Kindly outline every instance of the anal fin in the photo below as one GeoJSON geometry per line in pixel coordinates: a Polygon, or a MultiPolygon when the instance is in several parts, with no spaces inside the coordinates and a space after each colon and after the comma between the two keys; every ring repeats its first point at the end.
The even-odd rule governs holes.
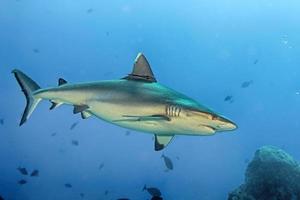
{"type": "Polygon", "coordinates": [[[155,134],[155,143],[154,148],[155,146],[155,151],[159,151],[163,149],[170,143],[174,136],[175,135],[159,135],[155,134]]]}

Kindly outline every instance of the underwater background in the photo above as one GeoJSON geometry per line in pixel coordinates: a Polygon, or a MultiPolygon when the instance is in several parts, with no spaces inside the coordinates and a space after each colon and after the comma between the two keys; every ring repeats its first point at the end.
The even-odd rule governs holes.
{"type": "Polygon", "coordinates": [[[145,185],[159,188],[164,199],[190,200],[212,200],[227,199],[228,193],[243,182],[245,169],[255,150],[264,145],[274,145],[290,153],[296,160],[300,160],[300,2],[295,0],[248,0],[244,1],[232,0],[146,1],[128,0],[103,1],[89,0],[57,0],[45,1],[23,0],[0,0],[0,187],[0,195],[5,199],[15,200],[64,199],[89,199],[93,200],[125,198],[132,199],[151,199],[150,195],[142,190],[145,185]],[[71,106],[62,106],[50,112],[50,103],[46,101],[41,102],[27,123],[23,127],[18,126],[25,104],[25,98],[11,72],[14,68],[20,69],[30,76],[42,87],[56,86],[59,77],[71,83],[122,78],[131,72],[134,60],[138,52],[144,52],[159,83],[181,92],[233,120],[240,127],[232,132],[219,133],[211,137],[177,136],[167,148],[161,152],[155,152],[153,148],[153,136],[113,125],[93,117],[83,121],[79,115],[73,115],[71,106]],[[39,176],[33,177],[22,175],[16,168],[25,167],[28,171],[39,170],[39,176]],[[162,153],[171,158],[175,169],[167,171],[162,158],[162,153]],[[27,184],[19,184],[22,179],[27,180],[27,184]]]}

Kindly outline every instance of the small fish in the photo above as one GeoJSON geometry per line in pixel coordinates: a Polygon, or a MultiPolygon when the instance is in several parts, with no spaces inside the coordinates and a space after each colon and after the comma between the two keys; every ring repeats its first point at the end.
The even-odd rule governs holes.
{"type": "Polygon", "coordinates": [[[131,199],[125,198],[119,198],[116,200],[129,200],[131,199]]]}
{"type": "Polygon", "coordinates": [[[28,175],[27,169],[23,167],[23,168],[20,167],[16,169],[23,175],[28,175]]]}
{"type": "Polygon", "coordinates": [[[99,170],[102,170],[104,166],[104,163],[101,163],[99,166],[99,170]]]}
{"type": "Polygon", "coordinates": [[[163,198],[162,197],[154,196],[150,199],[153,200],[163,200],[163,198]]]}
{"type": "Polygon", "coordinates": [[[125,134],[127,136],[129,136],[131,133],[128,129],[125,134]]]}
{"type": "Polygon", "coordinates": [[[36,53],[40,53],[40,50],[36,48],[32,50],[34,51],[32,52],[36,53]]]}
{"type": "Polygon", "coordinates": [[[164,159],[165,166],[166,164],[167,169],[172,170],[173,170],[173,163],[171,159],[163,154],[162,155],[161,157],[164,159]]]}
{"type": "Polygon", "coordinates": [[[250,85],[254,83],[253,82],[251,79],[250,81],[246,81],[241,84],[242,89],[243,88],[246,88],[250,86],[250,85]]]}
{"type": "Polygon", "coordinates": [[[79,141],[75,140],[72,140],[71,144],[75,146],[78,146],[79,145],[79,141]]]}
{"type": "Polygon", "coordinates": [[[72,130],[77,126],[79,122],[77,122],[73,123],[70,127],[70,130],[72,130]]]}
{"type": "Polygon", "coordinates": [[[0,124],[3,125],[4,125],[4,119],[2,119],[4,118],[0,119],[0,124]]]}
{"type": "Polygon", "coordinates": [[[50,135],[53,137],[57,135],[57,134],[58,133],[54,132],[50,135]]]}
{"type": "Polygon", "coordinates": [[[146,191],[145,190],[152,196],[160,197],[161,195],[161,193],[159,189],[154,187],[148,187],[148,189],[146,185],[145,184],[142,191],[146,191]]]}
{"type": "Polygon", "coordinates": [[[105,190],[104,195],[108,195],[109,191],[107,190],[105,190]]]}
{"type": "Polygon", "coordinates": [[[89,10],[88,8],[86,12],[89,14],[93,12],[94,10],[91,8],[89,8],[89,10]]]}
{"type": "Polygon", "coordinates": [[[68,183],[66,183],[65,186],[67,188],[72,188],[72,185],[68,183]]]}
{"type": "Polygon", "coordinates": [[[107,36],[111,35],[110,34],[107,30],[106,35],[107,36]]]}
{"type": "Polygon", "coordinates": [[[38,177],[39,175],[39,170],[34,170],[31,174],[30,176],[33,177],[38,177]]]}
{"type": "Polygon", "coordinates": [[[230,101],[234,98],[233,97],[232,95],[229,95],[225,97],[224,100],[225,101],[230,101]]]}
{"type": "Polygon", "coordinates": [[[80,193],[80,197],[83,198],[85,197],[85,194],[84,193],[80,193]]]}
{"type": "Polygon", "coordinates": [[[257,64],[259,60],[257,58],[253,63],[255,66],[257,64]]]}
{"type": "Polygon", "coordinates": [[[27,181],[23,179],[22,179],[19,181],[18,182],[19,185],[23,185],[27,183],[27,181]]]}

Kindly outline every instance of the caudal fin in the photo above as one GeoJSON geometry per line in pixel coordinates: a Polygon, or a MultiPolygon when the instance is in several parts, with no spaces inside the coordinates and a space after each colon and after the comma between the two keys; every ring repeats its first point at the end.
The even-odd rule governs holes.
{"type": "Polygon", "coordinates": [[[16,69],[11,72],[13,73],[23,92],[26,98],[26,106],[24,111],[20,122],[20,126],[26,122],[26,121],[30,116],[41,99],[38,99],[34,98],[33,93],[35,91],[41,88],[40,87],[40,86],[30,78],[22,72],[16,69]]]}

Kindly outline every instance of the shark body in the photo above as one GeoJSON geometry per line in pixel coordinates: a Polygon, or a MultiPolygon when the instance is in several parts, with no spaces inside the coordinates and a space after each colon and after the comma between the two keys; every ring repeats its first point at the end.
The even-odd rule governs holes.
{"type": "Polygon", "coordinates": [[[192,99],[176,91],[162,85],[157,82],[147,60],[144,55],[139,53],[135,61],[132,73],[122,79],[116,80],[92,82],[87,83],[71,84],[67,83],[64,79],[59,79],[59,86],[55,87],[42,89],[31,79],[19,70],[12,70],[25,95],[27,100],[27,104],[21,120],[20,125],[24,124],[31,114],[40,100],[44,99],[52,101],[51,110],[63,104],[74,105],[74,114],[80,113],[83,119],[94,116],[111,123],[127,128],[143,132],[155,134],[155,150],[161,150],[166,147],[175,135],[211,135],[221,131],[227,131],[236,129],[236,125],[231,121],[216,113],[192,99]]]}

